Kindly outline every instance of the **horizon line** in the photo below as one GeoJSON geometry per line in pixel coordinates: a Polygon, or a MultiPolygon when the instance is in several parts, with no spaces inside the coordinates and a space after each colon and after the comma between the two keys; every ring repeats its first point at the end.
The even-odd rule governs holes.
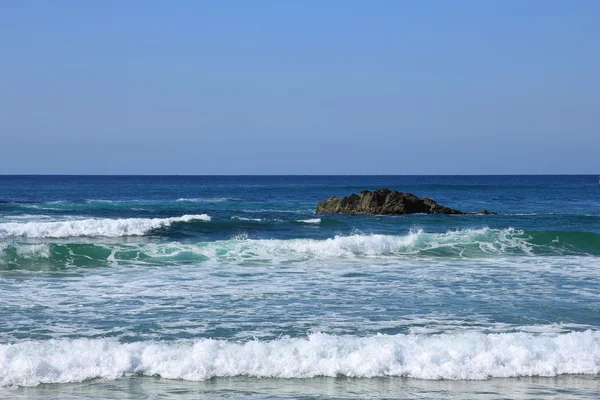
{"type": "Polygon", "coordinates": [[[56,174],[23,173],[5,174],[0,173],[0,177],[56,177],[60,176],[77,177],[171,177],[312,177],[357,176],[371,177],[390,176],[593,176],[598,175],[593,173],[545,173],[538,174],[534,173],[512,174],[503,174],[499,173],[485,174],[392,174],[73,174],[69,173],[63,174],[62,173],[56,174]]]}

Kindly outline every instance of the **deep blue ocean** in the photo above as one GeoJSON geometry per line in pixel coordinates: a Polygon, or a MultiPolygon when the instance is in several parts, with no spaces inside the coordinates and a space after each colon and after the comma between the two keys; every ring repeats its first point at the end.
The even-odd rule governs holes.
{"type": "Polygon", "coordinates": [[[0,176],[0,398],[72,399],[341,398],[600,398],[600,185],[597,176],[0,176]],[[317,201],[385,187],[432,198],[440,204],[465,211],[491,210],[498,215],[316,216],[317,201]]]}

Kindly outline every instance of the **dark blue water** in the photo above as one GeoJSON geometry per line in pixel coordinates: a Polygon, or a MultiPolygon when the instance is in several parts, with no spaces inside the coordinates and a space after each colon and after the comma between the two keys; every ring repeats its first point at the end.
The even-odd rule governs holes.
{"type": "Polygon", "coordinates": [[[508,397],[533,397],[541,386],[548,396],[561,397],[560,385],[546,377],[554,377],[568,387],[568,397],[597,398],[596,375],[600,370],[600,187],[597,176],[248,176],[232,177],[0,176],[0,312],[0,395],[8,398],[56,396],[61,389],[78,398],[138,398],[146,396],[194,396],[271,398],[276,397],[395,397],[399,390],[410,397],[438,397],[441,378],[457,382],[447,392],[452,396],[487,398],[492,391],[508,397]],[[438,203],[465,211],[492,210],[498,215],[343,216],[314,214],[318,200],[385,187],[435,199],[438,203]]]}

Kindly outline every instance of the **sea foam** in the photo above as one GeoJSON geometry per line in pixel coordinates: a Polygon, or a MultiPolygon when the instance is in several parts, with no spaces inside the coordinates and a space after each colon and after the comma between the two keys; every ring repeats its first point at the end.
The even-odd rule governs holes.
{"type": "Polygon", "coordinates": [[[204,203],[218,203],[231,201],[235,201],[238,199],[224,198],[180,198],[175,201],[180,202],[185,202],[204,203]]]}
{"type": "Polygon", "coordinates": [[[0,223],[0,238],[14,237],[45,238],[88,237],[113,237],[143,235],[154,229],[165,227],[178,222],[188,222],[196,220],[203,221],[210,221],[210,217],[206,214],[199,214],[197,215],[184,215],[180,217],[164,218],[93,219],[88,219],[68,220],[48,222],[14,222],[0,223]]]}
{"type": "Polygon", "coordinates": [[[250,260],[254,255],[264,259],[284,256],[288,257],[335,258],[376,257],[425,254],[429,255],[458,256],[479,256],[505,254],[513,254],[528,255],[533,254],[534,246],[528,242],[525,233],[519,230],[482,228],[451,231],[443,233],[427,233],[422,230],[413,230],[404,235],[360,234],[337,236],[323,240],[309,239],[293,239],[287,240],[261,239],[232,240],[211,242],[195,250],[211,258],[219,254],[234,257],[240,256],[250,260]]]}
{"type": "Polygon", "coordinates": [[[600,332],[586,331],[549,336],[521,333],[507,333],[497,334],[469,333],[434,335],[380,335],[367,337],[343,336],[316,333],[304,338],[283,338],[272,341],[233,342],[224,340],[202,339],[196,341],[123,343],[109,339],[89,339],[29,341],[0,345],[0,386],[33,386],[43,383],[57,383],[78,382],[95,378],[114,379],[132,375],[157,376],[164,378],[198,381],[218,377],[245,376],[263,378],[308,378],[320,376],[372,377],[399,376],[423,379],[446,379],[479,380],[495,377],[551,376],[563,374],[597,374],[600,370],[600,332]]]}
{"type": "Polygon", "coordinates": [[[314,218],[312,219],[296,220],[296,222],[304,223],[309,224],[320,224],[321,222],[321,218],[314,218]]]}
{"type": "MultiPolygon", "coordinates": [[[[427,233],[421,230],[414,230],[404,235],[360,234],[337,236],[323,240],[311,239],[250,239],[246,233],[229,240],[195,243],[96,243],[89,245],[62,243],[47,244],[42,247],[34,247],[29,243],[5,243],[0,246],[0,264],[20,265],[31,259],[49,259],[59,263],[79,265],[77,259],[88,265],[90,261],[118,263],[137,262],[141,259],[179,262],[200,261],[253,262],[287,263],[310,260],[353,259],[401,257],[411,256],[479,258],[500,255],[517,255],[556,254],[550,247],[531,244],[526,233],[520,230],[483,228],[452,231],[441,233],[427,233]]],[[[8,235],[47,238],[78,236],[106,236],[143,235],[156,228],[180,221],[210,220],[206,214],[165,219],[91,220],[56,222],[0,223],[0,237],[8,235]]]]}

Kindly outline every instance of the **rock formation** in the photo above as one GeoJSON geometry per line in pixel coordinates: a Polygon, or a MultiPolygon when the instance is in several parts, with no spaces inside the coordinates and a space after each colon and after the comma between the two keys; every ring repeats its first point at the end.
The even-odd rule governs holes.
{"type": "MultiPolygon", "coordinates": [[[[404,193],[387,189],[380,189],[375,191],[362,191],[359,195],[355,194],[340,198],[334,196],[317,204],[316,214],[344,214],[367,215],[400,215],[416,213],[437,214],[470,214],[437,204],[434,200],[427,198],[420,198],[410,193],[404,193]]],[[[483,209],[482,214],[494,214],[483,209]]]]}

